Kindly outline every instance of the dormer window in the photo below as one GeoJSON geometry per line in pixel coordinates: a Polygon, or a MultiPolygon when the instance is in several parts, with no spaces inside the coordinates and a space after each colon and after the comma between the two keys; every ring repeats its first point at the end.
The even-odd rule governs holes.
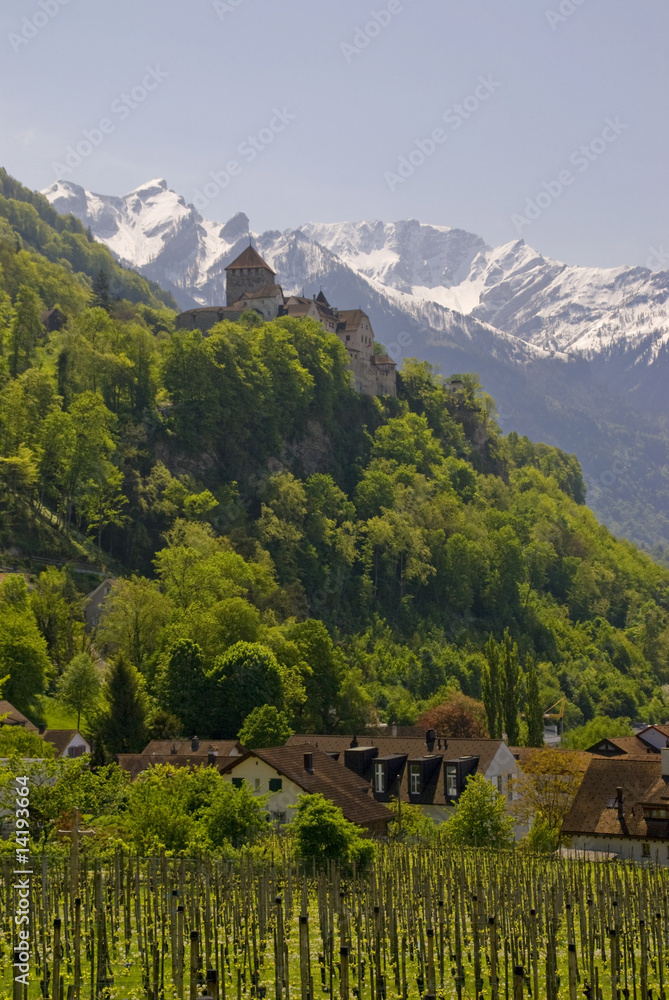
{"type": "Polygon", "coordinates": [[[457,765],[446,765],[446,794],[448,798],[457,798],[458,794],[458,784],[457,765]]]}
{"type": "Polygon", "coordinates": [[[420,764],[411,764],[409,776],[410,782],[410,795],[421,795],[421,769],[420,764]]]}
{"type": "Polygon", "coordinates": [[[379,762],[375,762],[374,769],[374,791],[378,794],[383,794],[385,790],[385,776],[383,763],[379,762]]]}

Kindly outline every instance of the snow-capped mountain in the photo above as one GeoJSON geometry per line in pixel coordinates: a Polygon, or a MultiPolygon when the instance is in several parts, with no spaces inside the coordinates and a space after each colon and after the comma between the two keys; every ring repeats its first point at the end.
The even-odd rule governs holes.
{"type": "Polygon", "coordinates": [[[247,216],[240,212],[223,225],[206,219],[162,180],[154,180],[122,197],[97,195],[62,180],[43,192],[57,211],[76,215],[124,263],[171,291],[182,307],[225,304],[225,267],[246,246],[251,234],[260,253],[276,271],[285,292],[315,294],[322,287],[330,301],[343,308],[360,306],[370,314],[376,335],[398,362],[412,354],[438,363],[444,371],[476,371],[498,405],[501,425],[577,453],[589,481],[591,504],[614,529],[648,543],[659,537],[669,545],[669,488],[663,469],[669,469],[669,437],[663,437],[669,414],[665,390],[669,357],[669,272],[624,266],[608,269],[572,266],[544,257],[521,239],[497,248],[462,230],[416,222],[307,223],[290,230],[250,234],[247,216]],[[665,519],[659,534],[645,530],[643,521],[665,519]],[[620,483],[625,475],[636,491],[633,501],[620,483]],[[610,473],[623,464],[628,472],[610,473]]]}

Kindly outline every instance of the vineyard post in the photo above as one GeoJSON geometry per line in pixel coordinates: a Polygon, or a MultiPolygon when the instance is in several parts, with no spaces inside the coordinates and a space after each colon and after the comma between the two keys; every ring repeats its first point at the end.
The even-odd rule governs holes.
{"type": "Polygon", "coordinates": [[[524,974],[524,967],[516,964],[513,971],[513,996],[514,1000],[523,1000],[524,974]]]}
{"type": "Polygon", "coordinates": [[[194,930],[190,934],[190,971],[189,994],[189,1000],[197,1000],[198,977],[199,965],[199,936],[198,931],[194,930]]]}
{"type": "Polygon", "coordinates": [[[341,1000],[349,1000],[349,949],[347,945],[340,946],[340,996],[341,1000]]]}
{"type": "Polygon", "coordinates": [[[53,945],[52,994],[52,1000],[61,1000],[60,991],[60,972],[61,950],[60,940],[61,936],[61,922],[60,918],[55,918],[53,922],[53,928],[54,932],[53,945]]]}

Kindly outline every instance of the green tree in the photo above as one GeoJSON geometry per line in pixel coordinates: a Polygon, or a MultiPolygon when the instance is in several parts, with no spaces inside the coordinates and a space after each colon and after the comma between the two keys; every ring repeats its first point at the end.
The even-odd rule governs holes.
{"type": "Polygon", "coordinates": [[[527,745],[533,747],[542,747],[544,743],[544,724],[543,711],[540,700],[538,675],[534,659],[529,655],[526,661],[526,719],[528,731],[527,745]]]}
{"type": "Polygon", "coordinates": [[[106,705],[104,714],[97,726],[97,736],[102,742],[107,754],[111,756],[122,753],[140,753],[147,741],[147,705],[141,676],[135,667],[128,661],[124,655],[120,654],[110,667],[103,689],[103,694],[106,705]]]}
{"type": "Polygon", "coordinates": [[[185,732],[192,736],[202,733],[202,728],[209,730],[208,719],[211,709],[211,686],[206,677],[204,659],[200,646],[189,639],[179,639],[169,649],[165,663],[159,679],[158,688],[161,707],[179,718],[185,732]]]}
{"type": "Polygon", "coordinates": [[[341,809],[319,793],[311,795],[299,795],[296,818],[291,825],[291,830],[294,834],[295,852],[302,859],[323,864],[330,860],[352,863],[362,866],[369,864],[374,857],[375,851],[373,842],[362,837],[360,828],[346,819],[341,809]]]}
{"type": "Polygon", "coordinates": [[[16,314],[10,330],[9,341],[9,364],[10,374],[15,378],[29,367],[34,351],[44,332],[40,319],[42,307],[38,296],[30,286],[20,286],[15,305],[16,314]]]}
{"type": "Polygon", "coordinates": [[[60,702],[77,714],[77,728],[79,728],[82,715],[89,716],[96,707],[101,688],[100,676],[96,665],[88,654],[83,653],[74,657],[59,679],[57,687],[57,697],[60,702]]]}
{"type": "Polygon", "coordinates": [[[0,588],[0,676],[9,675],[4,690],[5,697],[22,713],[37,717],[41,714],[37,699],[44,691],[51,671],[46,642],[39,630],[30,604],[26,583],[21,575],[8,576],[0,588]]]}
{"type": "Polygon", "coordinates": [[[237,738],[244,748],[248,750],[270,747],[278,747],[283,746],[294,731],[290,726],[288,718],[285,713],[281,712],[273,705],[264,705],[254,708],[244,721],[243,725],[238,734],[237,738]]]}
{"type": "Polygon", "coordinates": [[[273,652],[265,646],[255,643],[238,642],[229,648],[222,656],[218,657],[209,675],[212,685],[212,718],[211,727],[213,736],[232,738],[238,733],[248,715],[257,707],[263,705],[273,705],[282,710],[284,699],[283,673],[273,652]]]}
{"type": "Polygon", "coordinates": [[[0,725],[0,758],[10,758],[15,756],[23,758],[50,759],[56,755],[56,749],[53,744],[45,740],[37,733],[21,726],[7,725],[0,725]]]}
{"type": "Polygon", "coordinates": [[[603,739],[623,736],[634,736],[634,731],[629,718],[612,718],[602,715],[597,715],[593,719],[581,726],[576,727],[566,732],[564,738],[564,745],[571,749],[588,749],[603,739]]]}
{"type": "Polygon", "coordinates": [[[498,739],[502,736],[503,717],[501,700],[500,657],[499,647],[491,633],[485,645],[486,662],[483,667],[482,674],[482,693],[488,724],[488,730],[491,738],[498,739]]]}
{"type": "Polygon", "coordinates": [[[142,673],[146,673],[158,649],[162,630],[169,620],[173,609],[173,604],[169,597],[161,592],[155,582],[133,574],[129,579],[116,580],[105,601],[95,636],[96,646],[105,654],[115,655],[122,651],[142,673]]]}
{"type": "Polygon", "coordinates": [[[514,746],[518,744],[519,738],[519,707],[520,685],[520,669],[517,644],[512,640],[508,630],[506,628],[500,648],[501,674],[501,703],[504,727],[509,745],[514,746]]]}
{"type": "Polygon", "coordinates": [[[108,312],[110,311],[111,303],[110,284],[107,272],[101,268],[97,273],[93,281],[92,288],[92,305],[103,309],[108,312]]]}
{"type": "Polygon", "coordinates": [[[481,773],[476,773],[468,779],[466,788],[456,806],[454,815],[443,825],[443,831],[449,842],[459,846],[499,848],[509,847],[513,841],[514,819],[506,813],[506,799],[481,773]]]}

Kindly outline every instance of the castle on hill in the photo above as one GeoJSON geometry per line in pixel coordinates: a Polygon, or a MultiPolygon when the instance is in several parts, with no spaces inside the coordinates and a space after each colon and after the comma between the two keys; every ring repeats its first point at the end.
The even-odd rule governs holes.
{"type": "Polygon", "coordinates": [[[276,283],[276,274],[250,244],[226,269],[226,306],[202,307],[188,310],[177,317],[176,325],[178,329],[199,330],[206,333],[216,324],[224,320],[237,321],[245,311],[254,310],[267,322],[282,316],[314,318],[329,333],[337,335],[347,350],[355,387],[358,392],[370,395],[396,395],[396,365],[387,354],[374,354],[374,335],[370,319],[361,309],[340,310],[330,305],[322,291],[311,299],[301,296],[285,296],[280,285],[276,283]]]}

